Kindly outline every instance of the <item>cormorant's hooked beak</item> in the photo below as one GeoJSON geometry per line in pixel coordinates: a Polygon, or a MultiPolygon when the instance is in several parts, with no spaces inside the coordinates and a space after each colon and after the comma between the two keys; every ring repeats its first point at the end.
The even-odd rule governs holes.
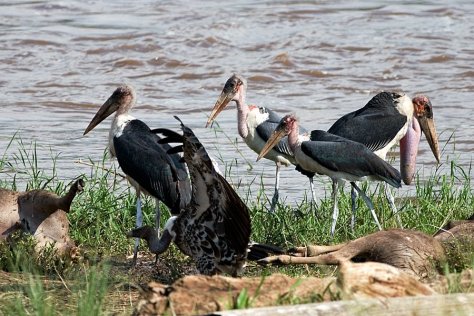
{"type": "Polygon", "coordinates": [[[215,105],[207,121],[206,126],[207,127],[213,122],[218,115],[228,104],[233,98],[235,96],[236,92],[235,93],[232,89],[228,89],[227,84],[224,88],[215,104],[215,105]]]}
{"type": "Polygon", "coordinates": [[[105,119],[118,110],[119,106],[119,104],[115,99],[114,95],[112,95],[100,108],[87,127],[84,132],[83,135],[85,135],[105,119]]]}
{"type": "Polygon", "coordinates": [[[256,161],[258,161],[268,153],[280,140],[288,135],[287,131],[286,130],[286,126],[284,122],[280,122],[280,123],[267,141],[265,145],[258,156],[256,161]]]}
{"type": "MultiPolygon", "coordinates": [[[[433,115],[431,110],[425,111],[417,115],[417,118],[421,128],[422,132],[424,133],[432,152],[436,158],[438,165],[440,162],[440,152],[437,132],[436,131],[433,115]]],[[[431,103],[430,106],[431,109],[431,103]]]]}

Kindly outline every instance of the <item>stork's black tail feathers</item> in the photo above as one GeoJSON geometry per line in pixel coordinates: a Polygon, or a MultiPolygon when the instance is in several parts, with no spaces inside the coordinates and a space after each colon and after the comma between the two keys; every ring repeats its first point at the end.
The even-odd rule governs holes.
{"type": "Polygon", "coordinates": [[[280,247],[272,245],[262,244],[251,242],[248,248],[248,250],[247,259],[251,261],[255,261],[274,255],[281,255],[286,254],[286,251],[280,247]]]}

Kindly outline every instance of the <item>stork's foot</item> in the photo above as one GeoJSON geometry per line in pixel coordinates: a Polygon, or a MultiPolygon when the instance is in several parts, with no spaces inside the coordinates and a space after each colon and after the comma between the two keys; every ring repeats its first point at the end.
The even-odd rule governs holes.
{"type": "Polygon", "coordinates": [[[309,213],[307,214],[311,215],[311,214],[317,219],[322,219],[322,218],[318,211],[318,207],[316,202],[314,201],[310,201],[309,203],[310,207],[309,208],[309,213]]]}
{"type": "Polygon", "coordinates": [[[404,228],[403,224],[400,217],[398,213],[393,214],[395,215],[395,217],[398,227],[402,229],[404,228]]]}
{"type": "Polygon", "coordinates": [[[271,205],[269,212],[274,213],[279,200],[279,195],[278,191],[275,191],[275,192],[272,198],[271,205]]]}
{"type": "MultiPolygon", "coordinates": [[[[402,229],[404,228],[403,224],[401,220],[400,214],[401,208],[399,211],[394,204],[392,206],[391,204],[392,212],[393,216],[394,216],[397,223],[398,227],[402,229]]],[[[402,208],[403,210],[403,207],[402,208]]]]}
{"type": "Polygon", "coordinates": [[[132,260],[132,264],[131,268],[132,268],[136,267],[137,261],[137,253],[134,253],[133,259],[132,260]]]}
{"type": "Polygon", "coordinates": [[[135,238],[134,253],[132,261],[132,268],[136,266],[138,253],[139,246],[140,242],[140,237],[139,239],[138,236],[130,235],[136,230],[133,230],[127,234],[127,237],[132,237],[130,236],[137,237],[137,238],[135,238]]]}

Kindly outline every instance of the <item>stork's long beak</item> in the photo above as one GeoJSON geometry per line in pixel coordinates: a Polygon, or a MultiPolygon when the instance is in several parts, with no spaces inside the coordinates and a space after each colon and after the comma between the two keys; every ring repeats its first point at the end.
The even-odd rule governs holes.
{"type": "Polygon", "coordinates": [[[89,132],[96,126],[113,113],[118,110],[119,104],[112,95],[100,108],[87,127],[84,132],[83,135],[85,135],[89,132]]]}
{"type": "Polygon", "coordinates": [[[287,136],[284,125],[279,124],[275,130],[265,144],[263,148],[258,156],[256,161],[258,161],[268,153],[280,140],[286,136],[287,136]]]}
{"type": "Polygon", "coordinates": [[[434,155],[437,161],[437,163],[440,163],[440,154],[438,138],[433,117],[422,116],[418,116],[420,117],[417,117],[419,123],[422,131],[424,133],[432,152],[434,155]]]}
{"type": "Polygon", "coordinates": [[[221,93],[217,101],[216,102],[214,107],[207,121],[206,126],[207,128],[212,122],[218,115],[227,105],[232,99],[235,95],[235,93],[231,89],[229,90],[225,87],[221,93]]]}

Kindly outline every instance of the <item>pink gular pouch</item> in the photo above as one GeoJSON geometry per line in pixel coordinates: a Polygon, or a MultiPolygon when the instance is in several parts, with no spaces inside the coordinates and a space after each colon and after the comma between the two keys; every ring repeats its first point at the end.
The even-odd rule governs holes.
{"type": "Polygon", "coordinates": [[[406,134],[400,141],[400,170],[403,181],[406,185],[410,185],[414,177],[416,166],[416,160],[418,148],[421,136],[421,129],[417,119],[413,118],[411,126],[409,126],[406,134]]]}

